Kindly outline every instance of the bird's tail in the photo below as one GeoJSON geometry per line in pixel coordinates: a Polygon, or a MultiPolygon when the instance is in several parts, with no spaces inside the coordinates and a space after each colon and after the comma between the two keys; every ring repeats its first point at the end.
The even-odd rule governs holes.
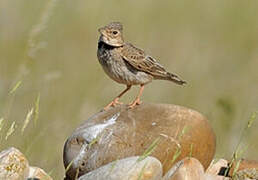
{"type": "Polygon", "coordinates": [[[181,79],[176,75],[168,72],[166,72],[166,75],[164,79],[175,82],[177,84],[181,85],[186,84],[186,81],[185,81],[181,79]]]}
{"type": "Polygon", "coordinates": [[[177,75],[167,72],[166,74],[167,78],[167,80],[169,80],[175,82],[177,84],[182,85],[186,83],[187,82],[183,80],[178,77],[177,75]]]}

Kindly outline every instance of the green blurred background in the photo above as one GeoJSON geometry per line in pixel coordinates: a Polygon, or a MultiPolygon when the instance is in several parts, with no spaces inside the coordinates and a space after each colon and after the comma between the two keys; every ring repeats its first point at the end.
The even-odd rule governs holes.
{"type": "MultiPolygon", "coordinates": [[[[21,150],[27,157],[32,165],[41,167],[55,179],[62,179],[64,172],[62,157],[62,151],[65,140],[80,123],[98,111],[116,96],[124,87],[109,79],[103,71],[97,59],[96,55],[98,36],[98,28],[112,21],[119,21],[123,23],[125,40],[129,41],[141,48],[154,57],[169,70],[179,75],[188,82],[187,86],[180,87],[166,81],[155,81],[146,87],[143,97],[144,102],[165,103],[176,104],[192,108],[206,115],[211,123],[217,136],[217,158],[230,158],[237,145],[251,113],[258,110],[258,18],[258,1],[222,0],[212,1],[198,0],[194,1],[178,0],[169,1],[133,0],[128,1],[114,0],[90,1],[84,0],[0,0],[0,117],[4,118],[3,128],[0,132],[0,150],[13,146],[21,150]],[[33,124],[33,117],[22,135],[21,130],[28,112],[33,106],[40,93],[39,119],[33,124]],[[16,124],[14,133],[5,141],[7,131],[14,120],[16,124]],[[10,94],[11,89],[20,81],[20,85],[15,92],[10,94]]],[[[247,149],[243,157],[258,160],[257,149],[258,123],[255,121],[242,140],[247,149]]],[[[124,102],[132,101],[138,90],[137,86],[123,98],[124,102]]]]}

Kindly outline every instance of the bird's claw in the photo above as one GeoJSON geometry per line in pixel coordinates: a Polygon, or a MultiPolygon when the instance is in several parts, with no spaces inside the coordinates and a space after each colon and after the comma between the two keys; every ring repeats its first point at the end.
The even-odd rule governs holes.
{"type": "Polygon", "coordinates": [[[106,106],[104,108],[105,112],[108,108],[113,107],[114,107],[118,105],[122,105],[123,103],[118,101],[119,99],[120,98],[115,98],[113,101],[106,106]]]}
{"type": "Polygon", "coordinates": [[[136,100],[131,103],[130,103],[128,107],[131,109],[135,107],[137,105],[139,105],[143,102],[139,100],[141,99],[137,98],[136,100]]]}

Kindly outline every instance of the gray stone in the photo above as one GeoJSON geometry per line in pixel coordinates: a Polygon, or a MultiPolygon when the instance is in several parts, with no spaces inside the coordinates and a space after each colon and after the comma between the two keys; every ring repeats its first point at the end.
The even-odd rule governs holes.
{"type": "Polygon", "coordinates": [[[79,180],[139,180],[137,179],[146,180],[160,180],[162,175],[162,166],[160,162],[156,158],[152,157],[148,157],[140,161],[138,161],[140,157],[139,156],[137,157],[131,157],[124,159],[112,162],[95,170],[88,173],[80,177],[79,180]]]}

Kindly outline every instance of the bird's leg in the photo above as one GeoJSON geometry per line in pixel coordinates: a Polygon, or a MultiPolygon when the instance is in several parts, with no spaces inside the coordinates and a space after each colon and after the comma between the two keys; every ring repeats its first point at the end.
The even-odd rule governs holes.
{"type": "Polygon", "coordinates": [[[140,98],[144,89],[144,85],[142,84],[140,85],[141,87],[138,94],[136,98],[133,102],[129,104],[129,108],[133,108],[134,106],[139,105],[143,102],[140,101],[140,98]]]}
{"type": "Polygon", "coordinates": [[[106,110],[110,107],[113,106],[113,107],[117,105],[118,104],[124,104],[118,101],[131,87],[131,85],[127,85],[127,88],[123,91],[111,102],[106,106],[105,105],[104,110],[106,110]]]}

